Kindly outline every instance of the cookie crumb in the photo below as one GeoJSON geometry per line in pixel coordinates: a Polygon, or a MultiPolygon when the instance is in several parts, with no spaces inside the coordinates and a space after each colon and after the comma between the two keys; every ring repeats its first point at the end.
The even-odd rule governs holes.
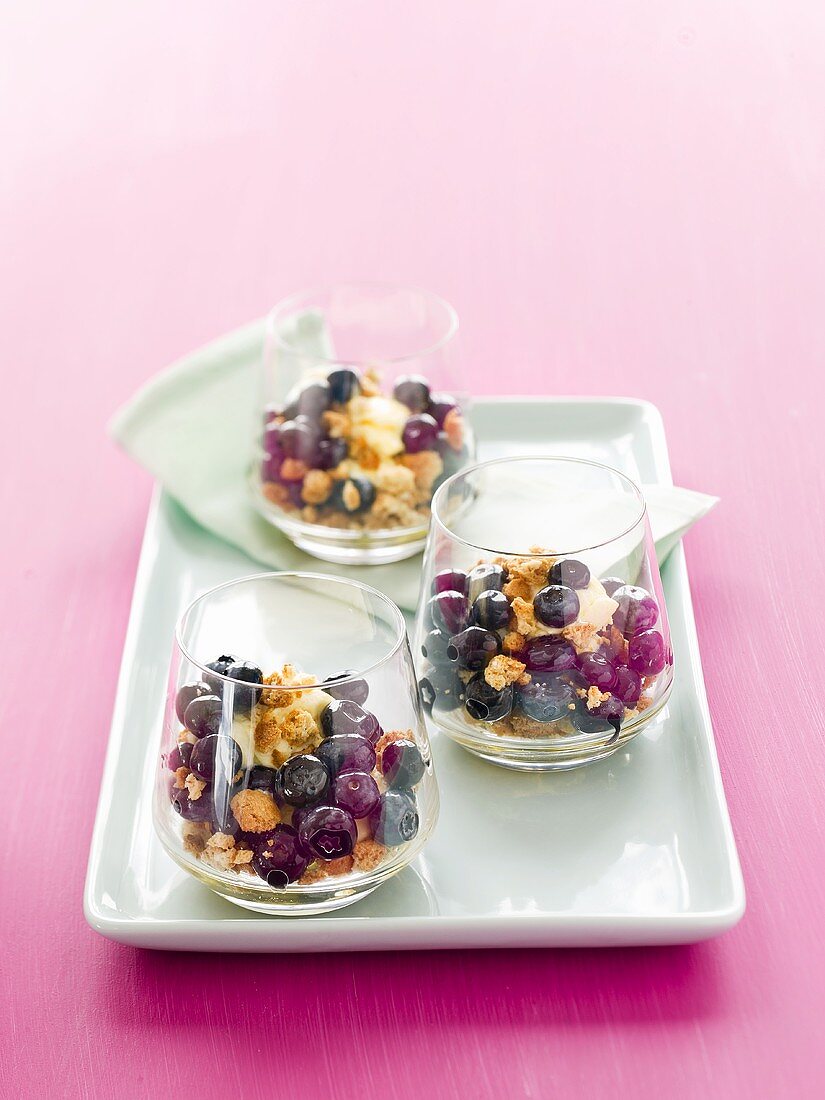
{"type": "Polygon", "coordinates": [[[199,799],[207,785],[206,782],[198,778],[194,773],[191,772],[186,776],[184,784],[188,792],[190,801],[195,801],[199,799]]]}
{"type": "Polygon", "coordinates": [[[511,609],[515,618],[516,629],[518,633],[527,636],[537,633],[537,625],[532,600],[526,600],[516,595],[511,604],[511,609]]]}
{"type": "Polygon", "coordinates": [[[344,506],[349,512],[357,511],[361,504],[361,496],[357,487],[353,481],[349,480],[345,485],[342,492],[341,499],[344,506]]]}
{"type": "Polygon", "coordinates": [[[433,451],[423,451],[412,454],[405,454],[401,460],[403,466],[412,472],[416,487],[427,494],[431,493],[434,483],[443,472],[444,468],[443,461],[440,455],[433,451]]]}
{"type": "Polygon", "coordinates": [[[285,458],[280,469],[280,474],[283,480],[288,481],[302,481],[309,471],[308,466],[303,461],[293,458],[285,458]]]}
{"type": "Polygon", "coordinates": [[[602,702],[606,702],[611,697],[609,692],[603,692],[596,686],[592,686],[587,690],[586,697],[587,701],[586,705],[588,710],[595,710],[602,702]]]}
{"type": "Polygon", "coordinates": [[[353,868],[353,857],[351,855],[325,862],[322,867],[323,872],[328,876],[333,877],[343,875],[349,873],[353,868]]]}
{"type": "Polygon", "coordinates": [[[597,629],[593,624],[584,622],[577,622],[562,628],[562,637],[573,644],[578,653],[592,653],[597,651],[602,644],[603,640],[599,635],[597,629]]]}
{"type": "Polygon", "coordinates": [[[289,502],[290,498],[289,493],[285,485],[277,482],[265,482],[262,487],[262,492],[264,496],[269,502],[279,506],[284,506],[289,502]]]}
{"type": "Polygon", "coordinates": [[[412,492],[415,487],[415,477],[413,471],[404,465],[393,463],[383,463],[376,472],[373,480],[377,490],[387,492],[396,496],[403,496],[412,492]]]}
{"type": "Polygon", "coordinates": [[[492,659],[484,671],[484,679],[494,690],[501,691],[507,686],[518,681],[525,672],[526,668],[525,664],[511,657],[499,654],[492,659]]]}
{"type": "Polygon", "coordinates": [[[648,695],[642,695],[637,702],[636,707],[637,711],[642,712],[649,708],[653,703],[654,701],[652,697],[648,695]]]}
{"type": "Polygon", "coordinates": [[[175,780],[174,787],[179,790],[184,789],[186,784],[185,782],[189,773],[189,769],[183,766],[181,766],[174,771],[175,780]]]}
{"type": "Polygon", "coordinates": [[[302,488],[302,499],[309,505],[323,504],[329,497],[332,490],[333,480],[329,474],[321,470],[311,470],[305,475],[302,488]]]}
{"type": "Polygon", "coordinates": [[[322,414],[322,422],[327,431],[328,435],[332,438],[347,438],[351,430],[351,424],[349,416],[345,413],[333,410],[328,410],[322,414]]]}
{"type": "Polygon", "coordinates": [[[366,872],[374,870],[385,858],[387,848],[373,839],[365,839],[357,842],[353,850],[352,859],[355,869],[366,872]]]}
{"type": "Polygon", "coordinates": [[[526,640],[524,636],[516,631],[510,631],[505,634],[502,643],[502,647],[504,652],[509,655],[513,655],[523,651],[526,644],[526,640]]]}
{"type": "Polygon", "coordinates": [[[182,827],[183,846],[186,851],[199,856],[204,849],[211,832],[211,826],[209,822],[194,822],[184,821],[182,827]]]}
{"type": "Polygon", "coordinates": [[[263,832],[273,828],[281,822],[281,815],[277,805],[271,795],[261,790],[247,789],[241,791],[232,798],[230,804],[234,817],[244,832],[263,832]]]}

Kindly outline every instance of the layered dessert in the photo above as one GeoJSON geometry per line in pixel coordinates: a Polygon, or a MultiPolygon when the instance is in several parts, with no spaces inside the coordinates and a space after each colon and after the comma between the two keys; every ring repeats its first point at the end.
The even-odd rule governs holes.
{"type": "Polygon", "coordinates": [[[261,492],[267,501],[307,523],[346,529],[376,530],[419,528],[428,524],[431,498],[439,483],[467,462],[473,450],[459,402],[449,394],[432,392],[425,377],[411,375],[398,378],[391,394],[382,393],[379,372],[341,368],[306,383],[285,406],[266,409],[262,441],[261,492]]]}
{"type": "Polygon", "coordinates": [[[449,569],[435,575],[426,611],[430,628],[422,640],[423,672],[419,689],[429,711],[462,712],[466,722],[484,726],[499,735],[532,738],[604,733],[617,740],[623,723],[632,722],[655,703],[660,676],[673,659],[658,628],[659,604],[650,592],[616,577],[595,578],[584,561],[553,558],[536,546],[529,556],[498,557],[479,562],[468,571],[449,569]]]}
{"type": "Polygon", "coordinates": [[[316,883],[328,878],[373,871],[418,834],[419,820],[415,790],[428,768],[411,730],[383,730],[377,716],[364,707],[370,690],[364,679],[346,679],[318,688],[314,679],[288,664],[265,677],[260,667],[225,654],[209,664],[203,680],[184,683],[177,691],[174,710],[181,727],[174,748],[164,756],[171,809],[180,819],[180,845],[188,855],[214,871],[258,877],[274,888],[316,883]]]}

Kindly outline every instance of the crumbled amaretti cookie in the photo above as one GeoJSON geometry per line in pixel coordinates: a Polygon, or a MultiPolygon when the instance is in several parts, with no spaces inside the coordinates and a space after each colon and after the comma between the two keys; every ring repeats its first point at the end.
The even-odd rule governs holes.
{"type": "Polygon", "coordinates": [[[526,642],[526,638],[521,634],[516,631],[508,631],[505,635],[502,641],[502,648],[505,654],[510,655],[516,655],[522,652],[525,648],[526,642]]]}
{"type": "Polygon", "coordinates": [[[373,839],[358,840],[354,847],[351,858],[355,869],[361,871],[366,872],[374,870],[384,858],[388,849],[373,839]]]}
{"type": "Polygon", "coordinates": [[[210,822],[198,822],[182,821],[182,836],[184,849],[194,855],[200,855],[204,848],[212,830],[210,822]]]}
{"type": "Polygon", "coordinates": [[[652,697],[648,695],[642,695],[639,699],[636,705],[637,711],[642,712],[649,708],[653,703],[654,701],[652,697]]]}
{"type": "Polygon", "coordinates": [[[353,868],[353,857],[350,855],[322,863],[321,868],[326,877],[335,877],[349,873],[353,868]]]}
{"type": "Polygon", "coordinates": [[[546,558],[517,557],[506,559],[506,567],[508,571],[508,579],[503,588],[505,595],[512,599],[516,597],[531,601],[536,592],[547,585],[548,569],[553,560],[546,558]]]}
{"type": "Polygon", "coordinates": [[[175,779],[174,786],[176,789],[183,790],[186,784],[186,779],[189,774],[189,769],[182,765],[173,772],[175,779]]]}
{"type": "Polygon", "coordinates": [[[278,482],[265,482],[262,487],[262,491],[265,498],[270,502],[276,505],[281,506],[286,505],[290,498],[288,490],[286,486],[278,482]]]}
{"type": "Polygon", "coordinates": [[[264,684],[268,686],[261,694],[261,703],[266,706],[277,707],[285,707],[298,702],[304,694],[300,691],[292,690],[277,690],[281,688],[312,687],[316,684],[315,678],[311,675],[299,673],[292,664],[287,663],[281,669],[264,678],[264,684]]]}
{"type": "MultiPolygon", "coordinates": [[[[484,678],[489,685],[497,691],[503,690],[506,686],[520,681],[526,672],[526,665],[514,658],[499,654],[493,658],[484,670],[484,678]]],[[[526,682],[530,682],[528,676],[526,682]]]]}
{"type": "Polygon", "coordinates": [[[515,619],[515,628],[518,633],[526,637],[536,634],[538,625],[535,616],[532,600],[527,600],[517,596],[512,600],[511,610],[515,619]]]}
{"type": "Polygon", "coordinates": [[[184,784],[188,792],[190,801],[196,801],[201,797],[202,793],[206,787],[206,782],[198,778],[194,773],[191,772],[186,776],[184,784]]]}
{"type": "Polygon", "coordinates": [[[303,746],[317,738],[318,727],[313,716],[309,711],[299,707],[289,705],[287,709],[266,707],[262,709],[255,726],[254,739],[256,751],[260,753],[270,753],[283,741],[290,747],[303,746]]]}
{"type": "Polygon", "coordinates": [[[177,740],[179,744],[186,743],[193,745],[197,742],[198,738],[192,733],[186,729],[182,729],[178,735],[177,740]]]}
{"type": "Polygon", "coordinates": [[[360,383],[361,394],[366,397],[379,396],[381,393],[381,375],[377,368],[371,366],[362,375],[360,383]]]}
{"type": "Polygon", "coordinates": [[[277,805],[271,795],[264,791],[253,789],[245,789],[236,794],[231,800],[230,804],[234,817],[244,832],[264,832],[273,828],[281,822],[281,815],[277,805]]]}
{"type": "Polygon", "coordinates": [[[414,492],[416,485],[415,475],[412,470],[401,464],[384,463],[377,471],[373,480],[377,490],[382,492],[386,492],[398,497],[407,497],[414,492]]]}
{"type": "Polygon", "coordinates": [[[609,692],[603,692],[596,686],[590,686],[586,693],[586,703],[588,710],[594,710],[603,702],[607,701],[611,697],[609,692]]]}
{"type": "Polygon", "coordinates": [[[618,659],[622,663],[626,663],[627,657],[627,642],[622,633],[612,624],[605,629],[604,633],[605,644],[609,645],[615,653],[618,659]]]}
{"type": "Polygon", "coordinates": [[[216,832],[207,841],[201,855],[201,859],[216,869],[226,871],[240,867],[251,862],[254,854],[249,848],[237,846],[235,838],[227,834],[216,832]]]}
{"type": "Polygon", "coordinates": [[[346,438],[350,435],[351,429],[351,424],[350,417],[344,412],[333,410],[328,410],[322,414],[322,422],[328,434],[332,438],[346,438]]]}
{"type": "Polygon", "coordinates": [[[578,653],[589,653],[596,652],[601,646],[604,640],[599,634],[597,629],[593,624],[585,622],[576,622],[562,629],[562,636],[574,646],[578,653]]]}
{"type": "Polygon", "coordinates": [[[321,862],[317,861],[309,866],[298,879],[298,883],[303,885],[316,883],[327,877],[322,868],[321,862]]]}
{"type": "Polygon", "coordinates": [[[416,487],[428,495],[432,492],[433,485],[443,472],[444,468],[443,460],[439,454],[433,451],[421,451],[423,452],[405,454],[401,460],[402,465],[411,471],[414,477],[416,487]]]}
{"type": "Polygon", "coordinates": [[[308,472],[309,468],[302,460],[291,458],[285,458],[281,466],[280,471],[281,478],[286,481],[292,481],[297,482],[302,480],[308,472]]]}
{"type": "Polygon", "coordinates": [[[302,498],[308,505],[317,505],[322,504],[329,498],[333,485],[333,479],[327,472],[320,470],[309,470],[304,478],[302,488],[302,498]]]}
{"type": "Polygon", "coordinates": [[[365,525],[372,528],[419,526],[421,522],[421,516],[408,504],[403,500],[387,492],[379,492],[365,521],[365,525]]]}

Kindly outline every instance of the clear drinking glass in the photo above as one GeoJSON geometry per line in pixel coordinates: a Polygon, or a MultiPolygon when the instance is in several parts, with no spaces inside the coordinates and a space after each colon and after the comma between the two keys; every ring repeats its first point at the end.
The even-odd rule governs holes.
{"type": "Polygon", "coordinates": [[[423,701],[439,728],[468,750],[495,764],[532,771],[573,768],[613,753],[661,714],[672,686],[673,662],[665,604],[643,496],[637,486],[621,472],[588,460],[520,456],[481,463],[452,476],[436,493],[425,559],[414,647],[423,701]]]}
{"type": "Polygon", "coordinates": [[[408,864],[426,843],[438,817],[439,797],[403,617],[391,600],[364,584],[309,573],[258,574],[222,585],[198,597],[181,616],[176,632],[154,802],[154,825],[166,850],[179,865],[227,899],[246,908],[270,914],[299,915],[328,911],[357,901],[408,864]]]}
{"type": "Polygon", "coordinates": [[[469,401],[456,361],[458,320],[452,307],[432,293],[410,288],[368,285],[341,285],[291,296],[276,307],[268,319],[262,367],[261,420],[256,432],[250,483],[257,509],[302,549],[324,560],[354,564],[391,562],[411,556],[424,547],[433,492],[444,479],[474,459],[475,446],[466,416],[469,401]]]}

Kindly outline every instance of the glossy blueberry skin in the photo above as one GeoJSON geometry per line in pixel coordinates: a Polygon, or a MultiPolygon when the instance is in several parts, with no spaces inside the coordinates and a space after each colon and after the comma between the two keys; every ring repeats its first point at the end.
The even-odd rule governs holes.
{"type": "Polygon", "coordinates": [[[223,686],[223,681],[220,677],[226,675],[226,671],[229,666],[239,661],[240,657],[224,654],[211,662],[207,663],[205,667],[212,672],[219,674],[215,676],[210,676],[208,672],[204,674],[203,679],[209,686],[212,694],[221,697],[223,686]]]}
{"type": "Polygon", "coordinates": [[[430,667],[419,681],[419,689],[423,706],[427,714],[431,714],[433,710],[448,712],[454,710],[463,705],[466,688],[454,667],[430,667]]]}
{"type": "Polygon", "coordinates": [[[515,706],[530,718],[541,723],[553,722],[567,715],[574,698],[572,688],[559,679],[545,680],[533,679],[528,684],[515,687],[515,706]]]}
{"type": "Polygon", "coordinates": [[[249,771],[246,777],[246,789],[261,790],[276,797],[276,801],[280,801],[280,787],[278,781],[278,773],[276,769],[261,765],[255,765],[249,771]]]}
{"type": "Polygon", "coordinates": [[[444,426],[444,422],[448,414],[454,409],[458,409],[459,405],[457,399],[446,393],[432,393],[426,411],[434,418],[440,430],[444,426]]]}
{"type": "Polygon", "coordinates": [[[193,745],[187,742],[179,742],[169,753],[167,759],[167,765],[170,770],[174,772],[181,767],[189,767],[189,763],[191,756],[193,745]]]}
{"type": "Polygon", "coordinates": [[[533,602],[534,612],[539,621],[548,626],[559,628],[569,625],[575,621],[578,615],[580,607],[579,599],[574,589],[560,585],[549,585],[537,592],[533,602]]]}
{"type": "Polygon", "coordinates": [[[627,705],[631,707],[635,706],[641,694],[641,676],[631,669],[620,665],[616,670],[617,681],[613,690],[615,695],[627,705]]]}
{"type": "Polygon", "coordinates": [[[501,650],[501,643],[497,634],[480,626],[471,626],[451,638],[447,653],[450,660],[465,670],[477,671],[485,667],[501,650]]]}
{"type": "Polygon", "coordinates": [[[375,749],[368,739],[356,733],[343,733],[324,739],[315,751],[332,777],[346,771],[369,772],[375,767],[376,757],[375,749]]]}
{"type": "Polygon", "coordinates": [[[437,573],[433,579],[431,590],[432,594],[436,594],[448,591],[455,591],[467,596],[468,586],[468,577],[467,573],[461,570],[446,569],[437,573]]]}
{"type": "Polygon", "coordinates": [[[613,577],[601,578],[601,583],[607,595],[612,598],[617,590],[625,586],[625,582],[621,578],[613,577]]]}
{"type": "Polygon", "coordinates": [[[594,717],[609,720],[621,722],[624,716],[625,706],[623,702],[618,696],[611,694],[608,699],[601,702],[594,708],[590,712],[594,717]]]}
{"type": "Polygon", "coordinates": [[[592,714],[580,699],[575,710],[568,713],[568,717],[574,728],[580,732],[588,734],[605,733],[615,732],[615,724],[604,718],[592,714]]]}
{"type": "Polygon", "coordinates": [[[649,593],[638,587],[626,585],[615,591],[612,598],[619,604],[613,616],[613,623],[623,634],[627,638],[651,629],[658,622],[659,612],[657,603],[649,593]]]}
{"type": "Polygon", "coordinates": [[[192,800],[187,789],[173,789],[171,793],[171,802],[173,810],[185,820],[194,822],[211,821],[213,813],[213,806],[211,792],[208,787],[201,792],[200,798],[192,800]]]}
{"type": "Polygon", "coordinates": [[[328,409],[332,399],[331,388],[327,383],[319,382],[313,382],[303,388],[296,399],[296,404],[298,411],[298,415],[305,415],[311,420],[318,420],[324,411],[328,409]]]}
{"type": "Polygon", "coordinates": [[[278,780],[284,801],[294,807],[302,807],[316,802],[323,798],[330,785],[330,778],[326,767],[318,757],[311,754],[299,754],[286,761],[280,770],[278,780]]]}
{"type": "Polygon", "coordinates": [[[497,630],[507,628],[510,616],[510,604],[503,592],[493,589],[481,591],[473,604],[471,615],[474,623],[489,630],[497,630]]]}
{"type": "Polygon", "coordinates": [[[185,711],[190,702],[199,697],[212,694],[211,686],[202,681],[197,681],[184,684],[178,691],[176,696],[175,707],[177,718],[183,725],[185,711]]]}
{"type": "Polygon", "coordinates": [[[351,854],[357,839],[357,827],[351,814],[339,807],[327,806],[316,806],[303,816],[298,832],[300,845],[305,852],[312,857],[327,861],[343,857],[351,854]]]}
{"type": "Polygon", "coordinates": [[[219,773],[223,776],[231,778],[238,773],[242,765],[242,753],[240,747],[233,738],[219,734],[211,734],[201,738],[193,747],[190,759],[190,768],[199,778],[210,781],[219,773]]]}
{"type": "Polygon", "coordinates": [[[407,420],[402,433],[402,438],[405,450],[411,454],[419,453],[426,450],[435,450],[439,434],[438,425],[432,417],[425,413],[419,413],[412,416],[407,420]]]}
{"type": "Polygon", "coordinates": [[[526,663],[529,672],[546,673],[558,673],[574,669],[577,665],[576,651],[572,645],[564,639],[556,636],[544,636],[529,640],[523,655],[519,657],[526,663]]]}
{"type": "Polygon", "coordinates": [[[467,597],[458,591],[443,591],[431,597],[428,605],[431,620],[434,626],[444,631],[451,636],[459,633],[469,625],[470,613],[470,606],[467,597]]]}
{"type": "Polygon", "coordinates": [[[598,687],[601,691],[612,691],[618,682],[617,673],[613,664],[599,652],[581,654],[579,658],[579,669],[587,684],[598,687]]]}
{"type": "Polygon", "coordinates": [[[284,456],[280,452],[274,455],[269,455],[265,457],[261,464],[261,480],[264,482],[278,482],[280,479],[280,472],[282,464],[284,460],[284,456]]]}
{"type": "Polygon", "coordinates": [[[338,686],[333,681],[356,675],[356,670],[346,670],[336,676],[330,678],[333,682],[327,684],[324,688],[325,692],[333,698],[338,700],[347,699],[359,705],[365,703],[369,695],[369,686],[365,680],[361,678],[351,680],[338,686]]]}
{"type": "Polygon", "coordinates": [[[591,577],[590,568],[584,563],[575,559],[564,559],[554,562],[548,572],[548,583],[552,585],[566,586],[573,589],[584,589],[589,585],[591,577]]]}
{"type": "Polygon", "coordinates": [[[507,574],[503,567],[496,564],[490,563],[476,566],[468,572],[469,585],[467,594],[472,603],[484,592],[502,589],[507,579],[507,574]]]}
{"type": "Polygon", "coordinates": [[[478,674],[466,686],[465,708],[472,718],[482,721],[496,722],[508,716],[512,709],[514,697],[513,686],[509,685],[500,691],[493,688],[484,680],[483,675],[478,674]]]}
{"type": "Polygon", "coordinates": [[[381,770],[388,787],[409,789],[415,786],[423,777],[425,770],[424,760],[415,742],[407,739],[400,739],[386,745],[382,751],[381,762],[381,770]]]}
{"type": "Polygon", "coordinates": [[[298,837],[297,831],[289,825],[281,824],[263,834],[249,834],[246,838],[255,851],[252,864],[258,875],[274,888],[282,888],[301,877],[310,860],[302,849],[298,837]]]}
{"type": "Polygon", "coordinates": [[[319,432],[305,421],[293,420],[282,423],[279,440],[282,451],[288,457],[300,460],[310,466],[316,465],[320,440],[319,432]]]}
{"type": "Polygon", "coordinates": [[[374,485],[367,478],[351,477],[344,480],[336,481],[329,499],[330,505],[350,515],[359,514],[369,510],[375,500],[376,492],[374,485]],[[355,489],[356,497],[352,497],[352,489],[355,489]],[[357,498],[357,503],[353,503],[357,498]]]}
{"type": "Polygon", "coordinates": [[[350,813],[356,820],[367,817],[376,807],[380,799],[380,793],[377,785],[372,776],[364,772],[353,771],[340,774],[335,778],[333,786],[333,794],[334,804],[350,813]]]}
{"type": "Polygon", "coordinates": [[[263,431],[262,442],[263,450],[267,456],[283,459],[283,453],[280,441],[280,423],[269,423],[263,431]]]}
{"type": "Polygon", "coordinates": [[[632,636],[628,644],[628,664],[631,669],[642,676],[649,676],[656,675],[664,669],[666,661],[665,647],[662,635],[652,629],[632,636]]]}
{"type": "Polygon", "coordinates": [[[360,374],[355,370],[348,368],[340,368],[329,373],[327,380],[329,386],[332,402],[340,404],[346,403],[360,391],[360,374]]]}
{"type": "Polygon", "coordinates": [[[380,726],[376,717],[351,700],[344,699],[331,702],[322,713],[320,719],[321,729],[325,738],[345,734],[359,734],[374,744],[380,734],[380,726]]]}
{"type": "Polygon", "coordinates": [[[414,795],[409,791],[390,789],[383,794],[378,805],[369,816],[369,823],[376,841],[389,847],[397,846],[412,840],[418,832],[419,818],[414,795]]]}
{"type": "Polygon", "coordinates": [[[405,405],[414,413],[422,413],[427,410],[430,399],[430,390],[428,382],[422,375],[406,375],[398,377],[393,390],[393,396],[396,400],[405,405]]]}
{"type": "Polygon", "coordinates": [[[322,439],[318,445],[318,467],[323,470],[331,470],[338,466],[348,456],[348,448],[346,440],[339,438],[322,439]]]}
{"type": "Polygon", "coordinates": [[[187,707],[184,713],[184,725],[191,733],[200,738],[218,733],[221,725],[222,711],[222,700],[216,695],[197,696],[187,707]]]}
{"type": "Polygon", "coordinates": [[[444,631],[434,627],[426,634],[421,647],[422,655],[428,659],[433,665],[447,666],[450,662],[447,650],[450,644],[450,636],[444,631]]]}
{"type": "MultiPolygon", "coordinates": [[[[255,686],[247,688],[239,684],[231,684],[224,683],[224,698],[229,690],[233,693],[233,713],[244,713],[250,711],[260,698],[262,688],[255,686]]],[[[226,674],[229,678],[251,685],[263,685],[263,674],[260,668],[250,662],[240,661],[227,666],[226,674]]]]}

